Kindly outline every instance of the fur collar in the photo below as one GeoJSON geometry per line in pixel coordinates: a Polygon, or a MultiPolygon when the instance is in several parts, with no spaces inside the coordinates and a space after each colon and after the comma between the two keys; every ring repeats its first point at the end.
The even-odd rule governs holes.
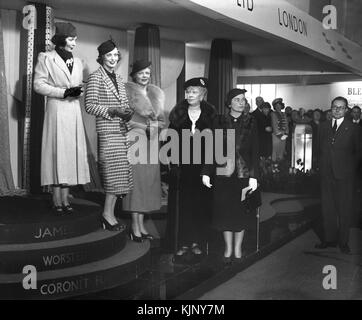
{"type": "Polygon", "coordinates": [[[138,114],[144,117],[157,118],[163,114],[164,108],[165,99],[165,95],[162,89],[155,85],[149,84],[147,87],[146,96],[144,93],[140,85],[133,82],[127,82],[125,85],[129,101],[129,103],[135,110],[138,114]]]}
{"type": "MultiPolygon", "coordinates": [[[[170,114],[169,119],[172,126],[176,128],[185,128],[190,126],[191,122],[188,115],[188,109],[189,105],[186,99],[184,99],[173,108],[170,114]]],[[[206,101],[202,101],[200,105],[201,110],[201,114],[199,118],[196,123],[196,127],[201,130],[205,128],[209,128],[213,126],[214,121],[217,115],[217,112],[215,107],[206,101]]]]}

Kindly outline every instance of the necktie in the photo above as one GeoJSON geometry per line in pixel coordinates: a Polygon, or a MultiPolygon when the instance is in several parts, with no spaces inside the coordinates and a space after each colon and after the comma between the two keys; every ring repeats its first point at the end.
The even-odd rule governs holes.
{"type": "Polygon", "coordinates": [[[337,128],[337,120],[334,120],[334,124],[332,128],[334,134],[335,132],[336,134],[337,128]]]}

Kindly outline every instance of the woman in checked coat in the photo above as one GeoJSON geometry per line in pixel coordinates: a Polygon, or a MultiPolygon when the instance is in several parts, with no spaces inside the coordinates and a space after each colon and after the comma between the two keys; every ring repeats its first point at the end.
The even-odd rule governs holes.
{"type": "Polygon", "coordinates": [[[53,197],[53,209],[56,214],[69,214],[73,211],[68,198],[70,185],[87,184],[90,180],[85,134],[79,99],[82,92],[83,68],[81,60],[73,56],[72,52],[76,45],[77,34],[74,26],[69,23],[60,22],[55,24],[56,32],[52,39],[56,50],[39,54],[34,76],[34,90],[38,93],[47,97],[44,119],[41,156],[41,185],[52,185],[53,197]]]}
{"type": "Polygon", "coordinates": [[[123,225],[119,224],[114,215],[114,209],[117,198],[117,196],[121,197],[130,192],[133,186],[132,170],[131,165],[128,159],[128,147],[129,147],[127,123],[133,115],[133,110],[129,105],[124,85],[119,75],[114,72],[116,66],[120,59],[119,51],[113,41],[109,40],[102,43],[98,48],[99,56],[97,60],[101,65],[100,68],[90,75],[87,84],[85,102],[85,108],[88,113],[96,116],[96,128],[98,135],[98,160],[103,185],[106,195],[104,208],[102,216],[102,221],[105,228],[112,231],[117,231],[123,229],[123,225]]]}

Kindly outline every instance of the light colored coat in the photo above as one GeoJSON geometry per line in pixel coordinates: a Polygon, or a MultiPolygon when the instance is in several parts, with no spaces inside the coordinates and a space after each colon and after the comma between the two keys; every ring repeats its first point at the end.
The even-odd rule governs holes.
{"type": "Polygon", "coordinates": [[[161,190],[160,167],[158,163],[158,154],[159,148],[158,129],[162,129],[165,123],[164,114],[164,108],[165,96],[162,89],[154,85],[150,84],[144,89],[139,85],[133,82],[128,82],[125,85],[130,105],[136,110],[130,122],[131,129],[129,133],[129,138],[132,145],[130,148],[129,157],[133,164],[139,160],[142,164],[137,164],[133,165],[133,178],[134,188],[122,201],[124,211],[146,213],[159,210],[161,206],[161,190]],[[148,122],[152,128],[149,139],[147,138],[145,130],[148,122]],[[151,152],[156,156],[151,156],[151,152]]]}
{"type": "Polygon", "coordinates": [[[39,54],[37,63],[34,73],[34,90],[38,93],[47,97],[47,101],[45,110],[42,140],[41,169],[41,185],[62,184],[67,184],[72,185],[89,183],[90,179],[85,134],[79,99],[70,97],[63,98],[66,89],[75,86],[82,85],[82,80],[83,68],[80,58],[74,58],[74,63],[71,75],[63,59],[54,51],[39,54]]]}

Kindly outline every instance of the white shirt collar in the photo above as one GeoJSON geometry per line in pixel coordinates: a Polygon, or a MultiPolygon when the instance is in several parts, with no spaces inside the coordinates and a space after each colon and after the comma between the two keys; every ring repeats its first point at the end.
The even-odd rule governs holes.
{"type": "Polygon", "coordinates": [[[334,121],[337,120],[337,130],[343,121],[344,119],[344,117],[343,117],[339,119],[332,119],[332,128],[334,125],[334,121]]]}
{"type": "Polygon", "coordinates": [[[356,119],[358,120],[353,119],[353,123],[357,123],[358,124],[359,123],[361,119],[356,119]]]}

